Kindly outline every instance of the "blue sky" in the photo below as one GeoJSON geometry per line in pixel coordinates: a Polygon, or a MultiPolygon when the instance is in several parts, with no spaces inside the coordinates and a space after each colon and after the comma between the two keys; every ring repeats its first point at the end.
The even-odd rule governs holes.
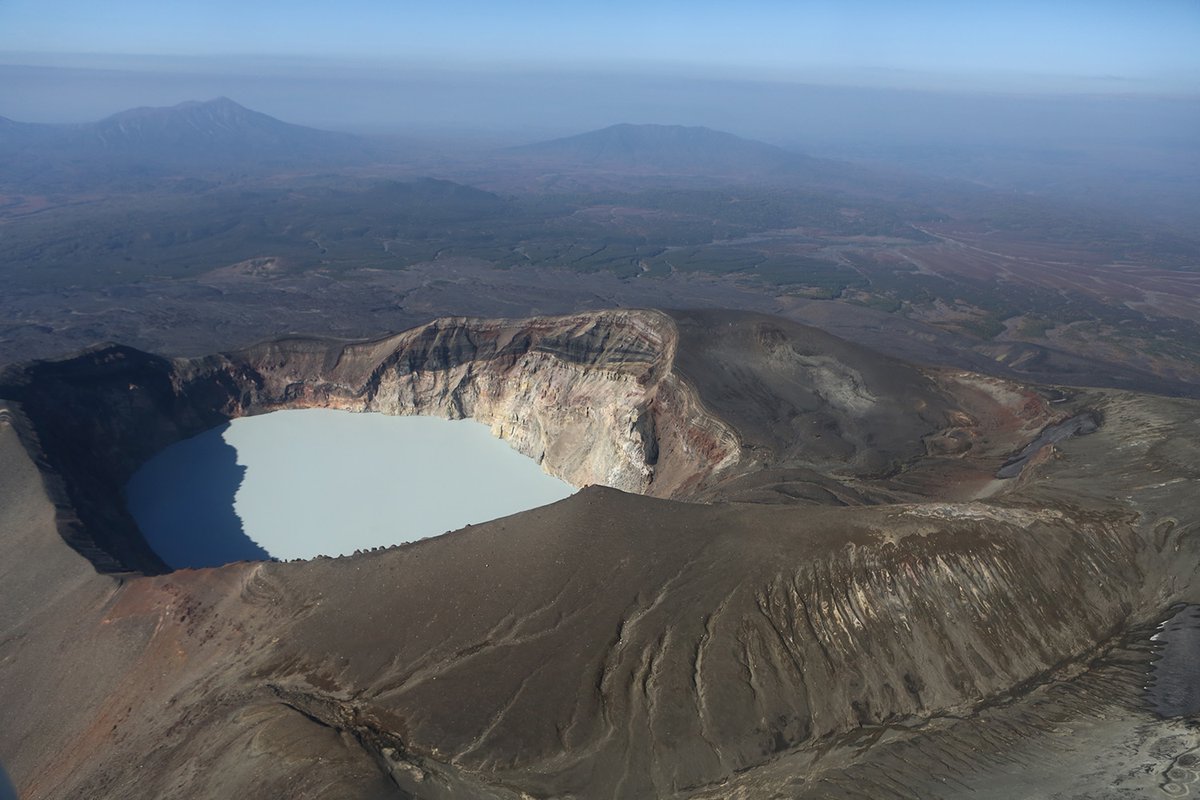
{"type": "Polygon", "coordinates": [[[380,59],[424,63],[443,67],[693,69],[785,79],[818,80],[847,75],[866,83],[895,73],[987,80],[1002,76],[1063,76],[1132,88],[1179,90],[1200,79],[1200,0],[977,2],[772,1],[716,2],[549,0],[340,1],[219,0],[0,0],[0,52],[38,56],[44,61],[65,53],[152,54],[175,56],[310,56],[349,60],[380,59]]]}

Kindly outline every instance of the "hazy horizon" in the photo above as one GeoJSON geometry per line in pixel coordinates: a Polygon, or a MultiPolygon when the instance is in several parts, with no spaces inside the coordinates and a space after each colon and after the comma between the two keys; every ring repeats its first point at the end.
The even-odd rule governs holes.
{"type": "Polygon", "coordinates": [[[518,0],[501,4],[475,0],[452,0],[434,5],[348,0],[334,10],[314,2],[244,4],[221,0],[156,3],[145,0],[121,0],[100,6],[75,0],[11,0],[0,7],[0,52],[142,54],[172,56],[300,56],[360,60],[399,59],[431,65],[579,68],[658,64],[665,67],[697,65],[789,80],[810,80],[812,71],[901,70],[956,76],[992,73],[1072,76],[1076,78],[1161,83],[1200,74],[1200,59],[1193,44],[1200,38],[1200,6],[1188,0],[1161,0],[1153,4],[1114,0],[1088,2],[971,4],[926,0],[899,5],[878,0],[791,3],[778,0],[752,0],[733,8],[713,0],[674,0],[555,3],[544,0],[518,0]]]}
{"type": "Polygon", "coordinates": [[[1028,92],[795,82],[746,77],[718,77],[674,71],[502,71],[339,64],[335,69],[291,60],[247,62],[230,59],[120,58],[104,67],[83,66],[94,58],[63,59],[62,65],[16,63],[0,52],[0,115],[22,122],[88,123],[137,106],[167,106],[225,96],[250,108],[301,125],[360,133],[393,133],[448,130],[559,135],[602,127],[620,122],[701,125],[774,141],[852,137],[858,128],[920,138],[942,127],[952,137],[968,134],[1003,140],[1010,126],[1024,139],[1082,135],[1086,138],[1166,137],[1186,144],[1200,129],[1200,103],[1187,95],[1056,91],[1028,92]]]}
{"type": "Polygon", "coordinates": [[[24,122],[83,123],[141,106],[165,106],[222,96],[287,122],[348,133],[410,137],[413,153],[524,144],[630,122],[704,126],[823,157],[866,160],[1000,188],[1055,193],[1180,218],[1193,203],[1200,174],[1200,15],[1200,3],[1190,2],[960,5],[928,1],[897,6],[880,2],[786,4],[759,0],[730,11],[715,3],[577,4],[455,2],[428,8],[353,0],[334,13],[316,4],[153,3],[127,0],[99,9],[71,0],[36,4],[12,0],[0,5],[0,116],[24,122]]]}
{"type": "MultiPolygon", "coordinates": [[[[123,0],[100,7],[74,0],[9,0],[0,9],[0,115],[34,122],[82,122],[138,105],[165,105],[226,94],[255,109],[305,124],[342,129],[391,131],[414,126],[562,130],[622,121],[722,125],[720,118],[744,113],[735,96],[743,90],[777,103],[820,90],[846,93],[915,92],[923,96],[1045,100],[1057,96],[1114,100],[1195,98],[1200,89],[1200,4],[1191,1],[1135,2],[954,4],[930,0],[899,5],[872,0],[797,3],[757,0],[730,9],[717,2],[626,2],[557,4],[536,0],[499,4],[462,0],[430,6],[351,0],[334,11],[317,3],[152,2],[123,0]]],[[[735,124],[723,124],[736,132],[762,135],[769,123],[735,124]]]]}

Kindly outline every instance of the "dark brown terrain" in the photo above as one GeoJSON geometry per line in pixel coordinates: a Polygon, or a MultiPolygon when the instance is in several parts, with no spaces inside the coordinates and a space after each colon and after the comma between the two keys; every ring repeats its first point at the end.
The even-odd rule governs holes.
{"type": "Polygon", "coordinates": [[[0,708],[0,754],[22,797],[870,797],[1182,797],[1196,781],[1197,712],[1163,700],[1166,685],[1195,683],[1194,663],[1151,634],[1181,604],[1199,602],[1196,487],[1200,474],[1200,404],[1125,390],[1039,386],[950,368],[918,367],[777,317],[738,312],[607,311],[520,320],[447,319],[369,342],[285,339],[213,356],[171,360],[115,345],[7,370],[0,379],[4,421],[0,423],[0,708]],[[574,484],[588,487],[564,502],[409,545],[342,558],[167,572],[143,543],[117,498],[130,471],[161,447],[235,416],[303,406],[477,417],[574,484]],[[1038,448],[1027,446],[1066,421],[1078,433],[1038,448]]]}

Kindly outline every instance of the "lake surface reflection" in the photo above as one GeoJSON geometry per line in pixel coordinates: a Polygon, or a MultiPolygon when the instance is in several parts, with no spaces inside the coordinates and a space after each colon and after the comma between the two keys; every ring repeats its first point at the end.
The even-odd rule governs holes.
{"type": "Polygon", "coordinates": [[[152,548],[173,568],[213,566],[238,560],[308,558],[412,541],[542,505],[570,496],[574,489],[491,435],[487,426],[476,422],[308,409],[284,411],[241,419],[169,447],[147,462],[131,479],[126,488],[128,507],[152,548]]]}

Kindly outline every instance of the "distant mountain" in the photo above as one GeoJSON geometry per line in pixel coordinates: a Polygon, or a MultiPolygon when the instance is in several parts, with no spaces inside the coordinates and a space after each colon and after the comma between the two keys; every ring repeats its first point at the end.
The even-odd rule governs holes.
{"type": "Polygon", "coordinates": [[[291,124],[246,108],[225,97],[205,102],[187,102],[164,108],[140,108],[124,111],[94,123],[67,125],[22,123],[0,117],[0,163],[8,180],[117,180],[132,175],[146,178],[164,170],[204,171],[313,164],[344,164],[370,157],[370,145],[356,137],[291,124]]]}
{"type": "Polygon", "coordinates": [[[168,108],[138,108],[116,114],[82,129],[83,141],[109,153],[167,160],[193,157],[203,154],[219,158],[265,158],[269,160],[288,160],[304,157],[329,155],[353,146],[358,142],[357,137],[294,125],[246,108],[227,98],[222,97],[208,102],[187,102],[168,108]]]}
{"type": "Polygon", "coordinates": [[[680,180],[685,185],[695,185],[695,181],[748,183],[807,191],[846,193],[865,197],[902,196],[909,200],[916,189],[934,186],[944,195],[946,182],[874,166],[833,159],[815,157],[710,128],[652,124],[619,124],[582,134],[511,148],[507,154],[522,161],[521,166],[548,168],[559,178],[566,175],[583,187],[598,185],[616,186],[632,177],[662,185],[665,177],[680,180]]]}
{"type": "Polygon", "coordinates": [[[618,124],[600,130],[510,149],[514,154],[575,164],[580,166],[614,168],[650,168],[674,172],[721,173],[760,173],[795,167],[799,163],[815,160],[765,143],[702,127],[648,124],[618,124]]]}
{"type": "Polygon", "coordinates": [[[58,125],[49,125],[21,122],[5,117],[0,117],[0,152],[7,152],[28,147],[45,140],[56,142],[66,137],[70,131],[78,126],[58,125]]]}

